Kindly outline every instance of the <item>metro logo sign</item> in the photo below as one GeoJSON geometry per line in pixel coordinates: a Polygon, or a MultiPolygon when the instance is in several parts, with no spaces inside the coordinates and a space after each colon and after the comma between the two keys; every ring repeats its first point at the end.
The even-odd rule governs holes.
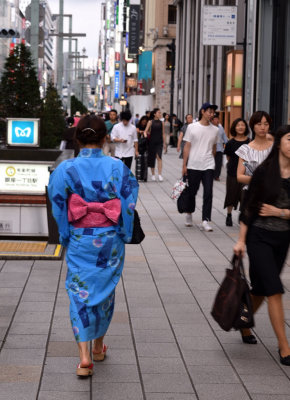
{"type": "Polygon", "coordinates": [[[7,142],[8,146],[27,146],[32,147],[39,146],[39,119],[31,119],[9,118],[7,126],[7,142]]]}

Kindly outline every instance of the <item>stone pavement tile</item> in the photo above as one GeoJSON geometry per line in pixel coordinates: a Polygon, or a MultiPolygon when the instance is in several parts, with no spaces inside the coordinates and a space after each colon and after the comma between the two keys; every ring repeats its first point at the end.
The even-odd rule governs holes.
{"type": "MultiPolygon", "coordinates": [[[[234,344],[238,345],[241,344],[244,346],[248,346],[245,344],[243,344],[242,340],[241,335],[239,332],[233,331],[226,332],[222,330],[215,330],[215,334],[216,334],[219,340],[222,344],[234,344]]],[[[257,340],[259,340],[258,337],[257,340]]]]}
{"type": "Polygon", "coordinates": [[[221,366],[225,366],[230,365],[228,360],[225,354],[222,350],[188,350],[183,353],[183,354],[186,364],[189,365],[202,366],[206,365],[221,366]]]}
{"type": "Polygon", "coordinates": [[[23,301],[23,299],[22,299],[20,305],[19,303],[18,311],[24,312],[31,311],[36,312],[41,311],[39,312],[45,311],[49,311],[49,312],[53,311],[53,309],[54,303],[51,301],[42,301],[38,300],[32,301],[23,301]]]}
{"type": "Polygon", "coordinates": [[[45,361],[44,370],[44,376],[48,373],[59,373],[74,374],[76,370],[76,367],[79,362],[79,357],[51,357],[47,356],[45,361]]]}
{"type": "Polygon", "coordinates": [[[261,344],[245,346],[241,343],[242,344],[223,344],[224,348],[228,355],[231,359],[247,359],[268,360],[272,358],[269,354],[261,344]]]}
{"type": "Polygon", "coordinates": [[[34,366],[38,366],[43,364],[44,355],[45,353],[45,349],[2,349],[0,356],[0,365],[11,365],[34,366]]]}
{"type": "Polygon", "coordinates": [[[268,376],[265,380],[265,376],[255,375],[240,375],[240,377],[244,383],[250,393],[263,394],[281,394],[288,395],[290,392],[290,381],[284,376],[277,376],[279,375],[272,376],[268,376]]]}
{"type": "Polygon", "coordinates": [[[275,395],[268,394],[270,395],[264,394],[259,394],[255,395],[256,394],[252,395],[252,400],[290,400],[290,394],[288,395],[282,395],[274,394],[275,395]]]}
{"type": "Polygon", "coordinates": [[[37,398],[38,382],[37,383],[33,382],[20,382],[18,383],[15,382],[11,383],[0,383],[0,400],[34,400],[37,398]]]}
{"type": "Polygon", "coordinates": [[[6,334],[8,327],[0,327],[0,341],[2,342],[6,334]]]}
{"type": "Polygon", "coordinates": [[[109,347],[107,354],[107,355],[103,363],[104,364],[116,364],[121,365],[119,364],[126,365],[136,365],[136,359],[134,350],[124,349],[110,349],[109,347]]]}
{"type": "Polygon", "coordinates": [[[43,323],[48,322],[50,321],[52,316],[52,312],[46,311],[37,312],[29,311],[24,311],[22,312],[18,310],[15,315],[14,320],[15,323],[27,322],[30,323],[43,323]]]}
{"type": "Polygon", "coordinates": [[[181,304],[196,304],[196,301],[191,293],[188,288],[184,293],[177,294],[173,292],[172,294],[162,294],[161,296],[163,301],[165,305],[170,304],[176,304],[174,305],[181,304]]]}
{"type": "Polygon", "coordinates": [[[9,331],[9,334],[34,335],[32,334],[41,335],[47,335],[49,330],[49,321],[43,323],[39,323],[35,322],[34,323],[24,322],[14,322],[14,320],[9,331]]]}
{"type": "Polygon", "coordinates": [[[29,335],[21,334],[17,335],[9,334],[6,340],[4,347],[6,349],[34,349],[39,348],[37,349],[45,348],[46,346],[47,339],[47,335],[29,335]]]}
{"type": "Polygon", "coordinates": [[[112,399],[121,400],[143,400],[143,396],[140,383],[128,383],[124,382],[120,383],[114,383],[110,382],[108,383],[100,382],[94,383],[93,381],[92,394],[92,400],[114,400],[112,399]]]}
{"type": "Polygon", "coordinates": [[[2,327],[6,328],[10,325],[11,319],[10,317],[6,316],[4,317],[0,316],[0,327],[2,327]]]}
{"type": "Polygon", "coordinates": [[[170,329],[151,330],[141,329],[143,330],[134,329],[134,335],[136,343],[174,343],[175,339],[170,329]]]}
{"type": "Polygon", "coordinates": [[[36,290],[40,292],[51,292],[55,290],[56,290],[57,285],[58,281],[58,277],[56,278],[45,279],[42,277],[33,277],[35,278],[30,278],[27,284],[26,289],[26,290],[31,291],[29,290],[34,291],[36,290]]]}
{"type": "Polygon", "coordinates": [[[124,336],[128,335],[131,336],[131,333],[129,324],[122,323],[112,322],[109,327],[108,332],[109,335],[117,335],[124,336]]]}
{"type": "Polygon", "coordinates": [[[177,337],[177,338],[188,337],[214,337],[214,332],[213,334],[212,330],[206,321],[200,321],[202,322],[195,323],[177,324],[173,323],[172,325],[174,332],[177,337]]]}
{"type": "Polygon", "coordinates": [[[167,374],[173,373],[180,374],[186,374],[185,368],[180,358],[169,358],[171,357],[158,358],[148,355],[148,357],[138,357],[139,359],[140,367],[142,374],[146,373],[151,374],[167,374]]]}
{"type": "Polygon", "coordinates": [[[0,275],[0,288],[23,288],[26,282],[28,275],[28,273],[18,272],[1,272],[0,275]]]}
{"type": "Polygon", "coordinates": [[[189,366],[188,369],[194,383],[195,384],[201,384],[205,383],[212,384],[234,383],[238,383],[240,382],[237,376],[232,367],[226,366],[219,366],[218,368],[215,366],[189,366]]]}
{"type": "Polygon", "coordinates": [[[82,391],[80,397],[80,392],[70,392],[50,391],[40,391],[39,393],[38,400],[81,400],[90,400],[90,392],[88,391],[86,392],[82,391]]]}
{"type": "Polygon", "coordinates": [[[197,392],[199,400],[231,400],[235,399],[244,400],[249,400],[251,399],[248,395],[244,388],[241,384],[196,384],[195,388],[197,392]]]}
{"type": "Polygon", "coordinates": [[[221,350],[221,346],[215,337],[197,336],[193,337],[180,337],[178,341],[181,348],[184,353],[188,350],[221,350]]]}
{"type": "Polygon", "coordinates": [[[77,345],[75,341],[67,342],[62,341],[60,342],[54,342],[50,341],[48,346],[47,355],[49,357],[77,357],[79,354],[77,345]]]}
{"type": "Polygon", "coordinates": [[[283,370],[272,360],[262,360],[264,361],[252,359],[250,361],[247,359],[233,359],[232,361],[234,366],[236,370],[239,375],[260,375],[267,379],[267,376],[284,375],[283,370]]]}
{"type": "Polygon", "coordinates": [[[155,392],[167,393],[165,392],[173,393],[177,392],[178,393],[194,393],[194,391],[189,378],[186,374],[176,374],[172,373],[160,374],[151,374],[143,373],[142,375],[145,391],[147,393],[152,392],[157,393],[155,392]]]}
{"type": "Polygon", "coordinates": [[[117,323],[124,323],[128,324],[129,322],[129,318],[127,310],[125,311],[114,311],[113,318],[112,317],[112,322],[117,323]]]}
{"type": "Polygon", "coordinates": [[[73,341],[75,340],[75,336],[74,335],[70,324],[68,322],[68,326],[66,328],[58,329],[52,328],[50,336],[50,341],[54,342],[58,342],[65,341],[63,342],[69,341],[73,341]]]}
{"type": "MultiPolygon", "coordinates": [[[[6,287],[2,287],[0,293],[0,299],[1,301],[2,297],[7,297],[9,298],[13,296],[17,297],[21,297],[20,296],[22,292],[22,288],[6,287]]],[[[1,302],[0,304],[2,304],[1,302]]]]}
{"type": "Polygon", "coordinates": [[[26,290],[25,290],[22,297],[21,301],[26,302],[50,302],[54,303],[55,299],[55,292],[44,292],[44,293],[36,291],[26,290]]]}
{"type": "Polygon", "coordinates": [[[195,400],[197,399],[195,395],[192,393],[188,394],[182,393],[146,393],[146,400],[195,400]]]}
{"type": "Polygon", "coordinates": [[[62,391],[66,392],[69,387],[71,392],[86,392],[90,390],[90,379],[80,379],[75,375],[77,373],[71,374],[45,373],[42,378],[40,391],[52,391],[62,392],[62,391]]]}
{"type": "Polygon", "coordinates": [[[69,307],[67,305],[63,305],[57,304],[55,309],[54,316],[55,316],[59,317],[57,316],[68,317],[69,319],[70,314],[69,307]]]}
{"type": "Polygon", "coordinates": [[[165,317],[161,319],[162,318],[139,318],[133,317],[135,318],[131,318],[132,326],[133,324],[133,329],[150,329],[154,330],[163,329],[170,329],[170,326],[168,321],[165,317]]]}
{"type": "Polygon", "coordinates": [[[21,296],[12,296],[8,297],[6,296],[2,296],[0,293],[0,302],[1,306],[16,306],[18,304],[20,297],[21,296]]]}
{"type": "Polygon", "coordinates": [[[111,335],[109,334],[105,336],[105,342],[109,349],[116,349],[133,350],[133,345],[132,338],[127,335],[128,336],[115,335],[111,335]]]}
{"type": "Polygon", "coordinates": [[[59,260],[61,261],[55,260],[57,261],[51,260],[37,260],[34,262],[33,269],[44,269],[46,268],[50,270],[50,271],[56,269],[60,269],[63,261],[59,260]]]}
{"type": "Polygon", "coordinates": [[[156,318],[163,317],[165,316],[164,311],[164,310],[161,306],[159,307],[146,307],[142,305],[129,304],[129,312],[131,317],[137,317],[156,318]]]}
{"type": "Polygon", "coordinates": [[[33,265],[34,261],[32,260],[7,260],[4,267],[8,272],[10,268],[19,267],[24,269],[29,268],[33,265]]]}
{"type": "Polygon", "coordinates": [[[0,365],[0,383],[9,383],[16,382],[14,383],[24,382],[28,383],[30,382],[34,382],[38,383],[40,379],[42,369],[41,365],[37,366],[21,365],[0,365]]]}
{"type": "Polygon", "coordinates": [[[6,305],[4,306],[0,305],[0,313],[1,317],[7,317],[11,318],[13,315],[16,308],[15,305],[6,305]]]}
{"type": "Polygon", "coordinates": [[[142,305],[150,307],[155,307],[153,306],[160,307],[161,303],[160,299],[157,293],[156,293],[152,296],[139,297],[137,296],[127,296],[129,307],[131,304],[138,305],[142,305]]]}
{"type": "Polygon", "coordinates": [[[180,354],[176,344],[174,343],[136,343],[137,353],[138,353],[138,357],[144,357],[171,358],[179,358],[180,354]]]}
{"type": "Polygon", "coordinates": [[[93,383],[97,383],[100,382],[104,383],[115,382],[113,383],[122,382],[140,382],[137,366],[135,365],[112,365],[101,363],[95,363],[94,368],[94,374],[92,378],[93,383]]]}

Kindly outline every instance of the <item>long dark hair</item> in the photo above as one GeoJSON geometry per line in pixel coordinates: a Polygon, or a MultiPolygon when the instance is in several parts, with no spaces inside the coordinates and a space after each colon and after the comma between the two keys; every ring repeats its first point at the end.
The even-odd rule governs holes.
{"type": "Polygon", "coordinates": [[[274,143],[271,152],[261,165],[257,167],[250,182],[248,194],[245,206],[245,212],[249,217],[254,214],[257,213],[262,203],[272,204],[273,205],[279,196],[281,189],[281,175],[279,161],[279,154],[281,139],[284,135],[290,132],[290,125],[285,125],[278,128],[274,137],[274,143]]]}

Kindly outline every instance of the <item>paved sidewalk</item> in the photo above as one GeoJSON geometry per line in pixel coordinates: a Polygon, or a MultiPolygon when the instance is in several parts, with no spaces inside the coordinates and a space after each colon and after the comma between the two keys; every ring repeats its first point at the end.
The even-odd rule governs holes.
{"type": "MultiPolygon", "coordinates": [[[[141,183],[138,207],[146,237],[142,245],[127,245],[123,278],[118,287],[114,317],[105,341],[109,347],[108,356],[104,362],[95,364],[93,378],[79,379],[75,376],[78,354],[69,322],[68,300],[64,287],[66,268],[65,261],[0,261],[0,400],[192,400],[196,399],[203,400],[290,400],[290,367],[282,367],[278,361],[277,346],[265,305],[257,315],[255,332],[260,342],[254,346],[242,344],[238,332],[223,332],[211,318],[210,311],[213,299],[232,254],[232,248],[238,232],[238,226],[226,227],[223,206],[225,187],[225,177],[219,182],[214,183],[213,233],[200,232],[197,225],[200,221],[201,189],[197,201],[197,210],[194,216],[195,225],[191,228],[184,227],[184,216],[178,214],[175,202],[168,197],[172,187],[180,175],[181,163],[174,149],[170,149],[168,154],[164,156],[164,183],[154,182],[141,183]]],[[[290,338],[290,257],[282,275],[286,291],[284,299],[288,338],[290,338]]],[[[239,214],[234,213],[234,222],[239,214]]]]}

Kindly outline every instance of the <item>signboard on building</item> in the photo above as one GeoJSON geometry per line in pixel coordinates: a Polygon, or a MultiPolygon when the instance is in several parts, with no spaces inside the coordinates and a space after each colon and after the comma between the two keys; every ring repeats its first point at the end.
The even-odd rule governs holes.
{"type": "Polygon", "coordinates": [[[0,161],[0,193],[12,193],[23,194],[38,194],[42,195],[45,194],[45,188],[48,184],[50,175],[49,168],[52,164],[32,164],[27,163],[0,161]]]}
{"type": "Polygon", "coordinates": [[[237,17],[237,6],[203,6],[202,27],[202,45],[213,45],[232,46],[236,45],[237,17]]]}
{"type": "Polygon", "coordinates": [[[138,54],[139,50],[139,46],[140,26],[140,5],[138,4],[132,4],[132,2],[130,3],[129,18],[129,48],[128,53],[132,55],[134,54],[138,54]]]}
{"type": "Polygon", "coordinates": [[[120,78],[120,71],[116,70],[115,72],[114,89],[114,98],[119,98],[119,94],[120,78]]]}
{"type": "Polygon", "coordinates": [[[7,142],[8,146],[18,146],[35,147],[39,147],[39,119],[12,118],[7,118],[7,142]]]}

